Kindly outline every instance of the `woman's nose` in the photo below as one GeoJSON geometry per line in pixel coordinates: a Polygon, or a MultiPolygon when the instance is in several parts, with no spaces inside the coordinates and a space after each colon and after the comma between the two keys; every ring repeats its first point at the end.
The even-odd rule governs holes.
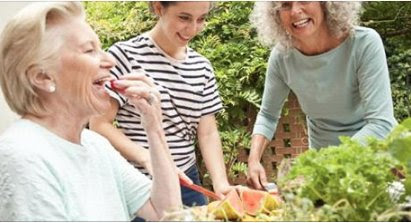
{"type": "Polygon", "coordinates": [[[102,51],[102,66],[105,68],[110,69],[116,65],[116,62],[114,57],[109,53],[102,51]]]}
{"type": "Polygon", "coordinates": [[[196,35],[198,32],[199,25],[198,25],[196,21],[191,22],[186,28],[187,32],[187,34],[188,34],[192,37],[196,35]]]}
{"type": "Polygon", "coordinates": [[[291,5],[291,12],[292,14],[296,14],[301,13],[302,9],[302,6],[300,2],[292,2],[291,5]]]}

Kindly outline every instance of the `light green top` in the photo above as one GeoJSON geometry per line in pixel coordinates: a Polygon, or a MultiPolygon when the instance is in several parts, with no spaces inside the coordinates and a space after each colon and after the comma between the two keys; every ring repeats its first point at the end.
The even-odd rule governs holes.
{"type": "Polygon", "coordinates": [[[111,145],[105,138],[89,130],[84,130],[81,135],[81,145],[74,144],[61,138],[39,125],[28,120],[21,119],[17,121],[0,136],[0,221],[129,221],[149,198],[151,187],[151,181],[128,163],[111,145]]]}
{"type": "Polygon", "coordinates": [[[303,111],[307,116],[307,123],[310,148],[321,148],[340,143],[338,137],[343,135],[352,137],[365,144],[367,136],[374,136],[378,138],[384,138],[397,123],[393,115],[393,105],[391,96],[390,83],[384,47],[380,37],[377,32],[372,29],[363,27],[356,27],[354,35],[350,36],[336,48],[322,54],[313,56],[306,56],[294,48],[287,52],[275,47],[270,56],[266,77],[262,105],[255,124],[253,134],[262,134],[268,139],[272,139],[280,117],[283,104],[291,89],[297,97],[303,111]]]}

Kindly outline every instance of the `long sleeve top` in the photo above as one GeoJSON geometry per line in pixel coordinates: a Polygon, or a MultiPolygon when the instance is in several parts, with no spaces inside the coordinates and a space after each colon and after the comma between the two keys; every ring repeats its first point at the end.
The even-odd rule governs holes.
{"type": "Polygon", "coordinates": [[[308,130],[310,148],[320,148],[340,144],[339,136],[349,136],[365,144],[367,137],[372,136],[379,138],[385,137],[397,123],[394,117],[389,76],[384,48],[381,38],[375,30],[363,27],[356,27],[354,34],[348,37],[337,47],[320,55],[308,56],[293,48],[288,51],[280,50],[277,46],[272,50],[266,75],[265,85],[261,109],[258,114],[253,133],[263,135],[270,140],[274,135],[284,102],[290,90],[294,92],[306,117],[308,130]]]}

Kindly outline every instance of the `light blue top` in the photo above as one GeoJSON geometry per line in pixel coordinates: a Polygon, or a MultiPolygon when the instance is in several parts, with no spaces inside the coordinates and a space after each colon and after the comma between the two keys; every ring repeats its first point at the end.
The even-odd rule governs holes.
{"type": "Polygon", "coordinates": [[[74,144],[59,137],[36,123],[23,119],[17,121],[0,136],[0,221],[129,221],[149,198],[151,187],[151,181],[128,163],[111,145],[106,139],[94,132],[85,129],[81,135],[81,145],[74,144]]]}
{"type": "Polygon", "coordinates": [[[340,143],[338,137],[343,135],[352,137],[365,144],[367,136],[374,136],[378,138],[384,138],[397,123],[393,115],[393,105],[392,101],[389,76],[383,43],[377,32],[372,29],[363,27],[356,27],[354,35],[350,36],[336,48],[322,54],[313,56],[306,56],[294,48],[287,52],[275,47],[271,53],[268,66],[261,109],[258,114],[253,133],[263,135],[268,139],[272,139],[280,117],[283,104],[291,89],[297,97],[303,111],[307,116],[307,122],[310,148],[321,148],[340,143]]]}

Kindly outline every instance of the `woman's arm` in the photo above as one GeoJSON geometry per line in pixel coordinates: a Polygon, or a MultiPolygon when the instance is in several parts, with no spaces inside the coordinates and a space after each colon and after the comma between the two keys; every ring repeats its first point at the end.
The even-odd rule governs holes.
{"type": "Polygon", "coordinates": [[[278,51],[274,49],[271,54],[268,63],[268,69],[267,69],[263,95],[261,107],[256,119],[253,131],[253,136],[252,143],[248,160],[248,177],[247,181],[249,185],[261,190],[263,186],[267,181],[264,169],[260,162],[263,153],[270,140],[273,138],[282,109],[284,102],[290,91],[289,87],[287,85],[279,75],[280,70],[277,65],[277,60],[280,55],[278,51]]]}
{"type": "Polygon", "coordinates": [[[362,45],[359,60],[358,78],[359,88],[362,104],[365,109],[365,116],[364,118],[367,123],[364,127],[353,136],[353,138],[365,143],[367,137],[372,136],[379,138],[385,138],[388,134],[397,123],[393,114],[393,105],[391,93],[389,75],[384,47],[381,39],[378,34],[374,30],[366,37],[368,38],[366,43],[362,45]]]}
{"type": "Polygon", "coordinates": [[[136,143],[131,140],[112,124],[115,118],[119,108],[118,102],[114,98],[110,98],[110,109],[103,114],[99,116],[94,116],[90,121],[90,129],[94,130],[107,138],[110,142],[127,160],[132,161],[141,165],[152,175],[152,169],[149,151],[145,149],[136,143]]]}
{"type": "Polygon", "coordinates": [[[153,165],[153,181],[150,198],[139,210],[136,210],[138,215],[148,220],[158,220],[162,218],[166,211],[175,210],[182,207],[180,187],[177,168],[173,161],[168,147],[162,125],[161,97],[154,84],[147,76],[141,74],[135,74],[122,76],[117,84],[121,87],[125,89],[123,93],[128,99],[130,104],[132,104],[141,117],[141,123],[146,131],[149,147],[150,158],[153,165]]]}
{"type": "Polygon", "coordinates": [[[226,170],[224,162],[223,154],[221,142],[216,123],[214,114],[212,114],[201,117],[197,131],[199,143],[200,150],[207,169],[210,173],[212,179],[214,191],[219,195],[222,196],[230,191],[230,186],[227,177],[226,170]]]}

